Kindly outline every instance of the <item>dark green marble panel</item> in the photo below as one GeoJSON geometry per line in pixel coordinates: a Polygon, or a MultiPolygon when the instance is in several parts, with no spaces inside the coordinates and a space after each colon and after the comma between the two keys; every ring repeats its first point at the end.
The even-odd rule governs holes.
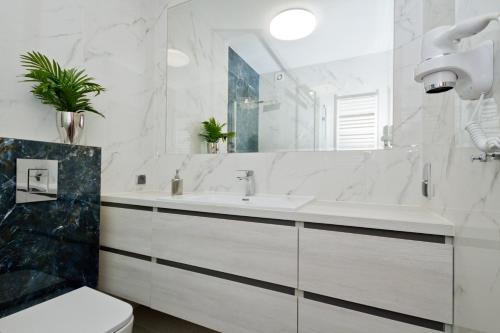
{"type": "Polygon", "coordinates": [[[98,271],[101,153],[100,148],[0,138],[0,317],[7,315],[82,286],[96,287],[98,271]],[[20,204],[15,203],[16,177],[16,158],[59,160],[58,201],[20,204]]]}

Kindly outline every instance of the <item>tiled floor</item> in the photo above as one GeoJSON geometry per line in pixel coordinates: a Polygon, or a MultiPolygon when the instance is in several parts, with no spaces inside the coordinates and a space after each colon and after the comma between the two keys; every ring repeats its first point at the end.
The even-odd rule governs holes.
{"type": "Polygon", "coordinates": [[[143,306],[134,307],[134,328],[133,333],[217,333],[211,330],[174,317],[162,313],[143,306]]]}

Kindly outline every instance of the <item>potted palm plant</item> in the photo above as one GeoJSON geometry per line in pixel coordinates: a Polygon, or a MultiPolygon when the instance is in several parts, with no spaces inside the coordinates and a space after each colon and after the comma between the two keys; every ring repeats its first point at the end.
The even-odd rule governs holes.
{"type": "Polygon", "coordinates": [[[75,68],[64,69],[55,61],[38,52],[29,52],[21,56],[21,64],[28,71],[22,76],[25,78],[24,82],[30,82],[34,83],[31,91],[43,104],[50,105],[57,111],[56,116],[56,123],[61,140],[65,143],[76,144],[79,142],[84,126],[84,112],[91,112],[103,117],[103,114],[94,109],[88,96],[90,94],[98,95],[106,89],[94,82],[93,78],[86,75],[84,70],[79,70],[75,68]]]}
{"type": "Polygon", "coordinates": [[[213,116],[206,121],[202,122],[202,131],[199,135],[202,137],[207,144],[207,151],[211,154],[215,154],[219,152],[219,143],[220,141],[224,142],[229,139],[235,137],[235,132],[230,132],[224,133],[223,128],[227,125],[224,123],[222,124],[217,122],[213,116]]]}

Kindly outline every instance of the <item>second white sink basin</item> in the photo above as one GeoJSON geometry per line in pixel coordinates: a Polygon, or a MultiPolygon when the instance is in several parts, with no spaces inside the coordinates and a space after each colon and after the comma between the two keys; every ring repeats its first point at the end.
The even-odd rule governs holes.
{"type": "Polygon", "coordinates": [[[157,198],[158,200],[168,202],[189,203],[222,206],[226,206],[241,207],[261,209],[274,209],[279,210],[294,211],[315,199],[311,196],[296,196],[276,195],[258,194],[254,196],[246,197],[245,196],[231,193],[194,193],[177,196],[169,196],[157,198]]]}

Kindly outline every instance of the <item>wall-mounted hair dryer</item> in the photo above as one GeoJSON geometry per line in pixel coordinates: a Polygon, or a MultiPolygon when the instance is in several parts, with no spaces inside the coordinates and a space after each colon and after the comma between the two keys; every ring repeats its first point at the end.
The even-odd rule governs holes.
{"type": "Polygon", "coordinates": [[[459,43],[463,38],[475,35],[485,29],[491,21],[500,20],[500,12],[481,16],[466,20],[453,26],[443,26],[435,28],[424,35],[422,45],[422,62],[415,70],[415,81],[424,83],[425,91],[430,94],[444,92],[454,88],[462,99],[473,100],[479,99],[482,94],[487,94],[491,91],[493,83],[494,51],[493,41],[487,41],[472,50],[462,52],[458,50],[459,43]]]}

